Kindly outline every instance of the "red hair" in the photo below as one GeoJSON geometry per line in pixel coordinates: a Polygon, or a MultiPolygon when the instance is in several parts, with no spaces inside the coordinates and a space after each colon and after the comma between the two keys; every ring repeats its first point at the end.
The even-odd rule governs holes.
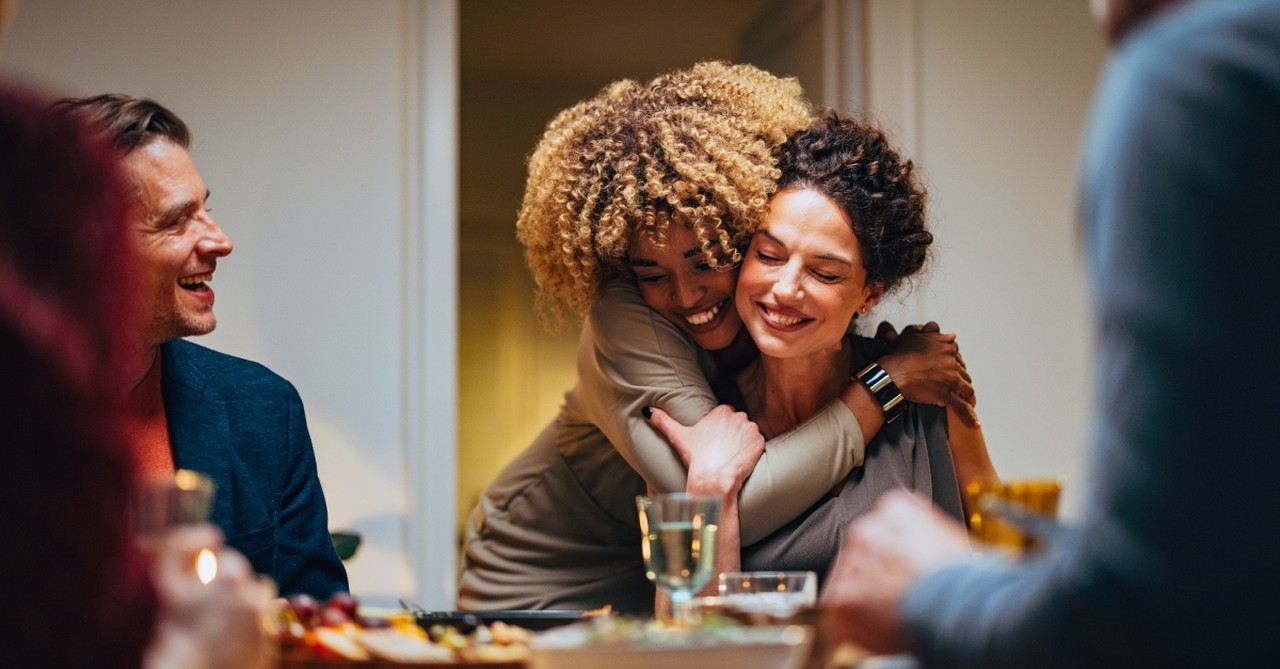
{"type": "Polygon", "coordinates": [[[0,474],[0,502],[11,541],[0,550],[0,572],[5,580],[6,603],[0,607],[0,628],[13,631],[0,646],[0,667],[139,667],[155,621],[154,595],[127,524],[127,507],[136,479],[123,402],[122,366],[134,349],[131,267],[124,191],[111,148],[72,115],[50,112],[47,100],[0,85],[0,240],[0,439],[5,444],[0,474]]]}

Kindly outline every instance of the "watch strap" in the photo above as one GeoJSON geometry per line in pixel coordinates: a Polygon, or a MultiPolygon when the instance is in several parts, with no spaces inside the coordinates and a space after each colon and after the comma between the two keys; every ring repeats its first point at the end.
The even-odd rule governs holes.
{"type": "Polygon", "coordinates": [[[898,418],[906,409],[906,403],[902,394],[887,372],[874,361],[856,375],[857,380],[865,385],[880,404],[887,424],[898,418]]]}

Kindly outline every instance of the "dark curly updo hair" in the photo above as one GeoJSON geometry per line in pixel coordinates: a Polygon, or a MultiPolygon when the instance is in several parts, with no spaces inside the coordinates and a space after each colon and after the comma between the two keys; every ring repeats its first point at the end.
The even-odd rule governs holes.
{"type": "Polygon", "coordinates": [[[881,130],[828,109],[808,128],[793,134],[778,150],[778,166],[781,172],[777,191],[810,189],[828,196],[843,210],[852,222],[855,235],[861,244],[868,284],[881,283],[886,294],[920,270],[926,262],[933,236],[925,226],[926,192],[917,179],[911,161],[903,159],[889,143],[881,130]]]}

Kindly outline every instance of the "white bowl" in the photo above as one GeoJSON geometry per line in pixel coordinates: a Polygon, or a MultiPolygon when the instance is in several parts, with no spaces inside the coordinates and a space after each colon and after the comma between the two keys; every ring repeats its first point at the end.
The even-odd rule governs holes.
{"type": "Polygon", "coordinates": [[[812,627],[793,625],[789,626],[744,628],[743,639],[709,645],[685,645],[645,643],[607,644],[577,644],[566,641],[568,637],[549,640],[536,638],[531,645],[530,669],[801,669],[808,659],[815,633],[812,627]]]}

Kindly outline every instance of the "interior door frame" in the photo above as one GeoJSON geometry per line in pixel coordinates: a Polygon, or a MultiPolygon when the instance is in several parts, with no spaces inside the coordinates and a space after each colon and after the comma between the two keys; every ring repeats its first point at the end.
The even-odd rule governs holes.
{"type": "Polygon", "coordinates": [[[405,503],[404,549],[414,601],[429,609],[453,609],[456,601],[456,526],[457,450],[458,208],[459,5],[457,0],[403,0],[404,123],[403,186],[405,194],[401,254],[403,296],[402,343],[404,365],[401,378],[402,415],[401,438],[405,503]]]}

